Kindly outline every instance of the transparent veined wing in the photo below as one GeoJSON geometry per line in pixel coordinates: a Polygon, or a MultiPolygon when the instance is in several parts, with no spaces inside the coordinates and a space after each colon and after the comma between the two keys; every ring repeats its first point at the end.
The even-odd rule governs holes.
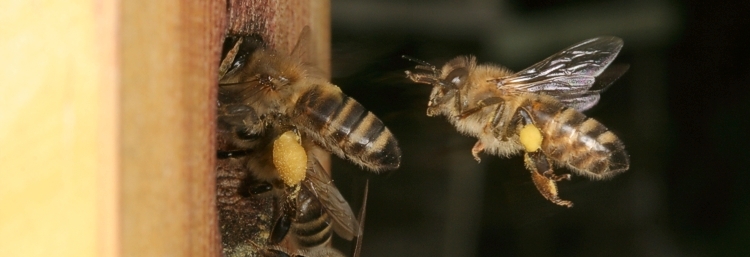
{"type": "Polygon", "coordinates": [[[623,45],[623,41],[616,37],[599,37],[584,41],[569,47],[511,76],[498,80],[498,87],[508,92],[524,92],[544,94],[555,97],[565,104],[580,111],[593,107],[598,101],[600,92],[626,71],[628,67],[608,70],[607,68],[616,57],[623,45]]]}
{"type": "Polygon", "coordinates": [[[334,231],[340,236],[345,239],[350,240],[355,236],[360,236],[359,224],[351,208],[348,203],[343,197],[333,183],[333,181],[320,164],[315,158],[310,158],[307,172],[307,179],[303,180],[303,185],[309,189],[313,193],[323,206],[334,222],[333,227],[334,231]]]}

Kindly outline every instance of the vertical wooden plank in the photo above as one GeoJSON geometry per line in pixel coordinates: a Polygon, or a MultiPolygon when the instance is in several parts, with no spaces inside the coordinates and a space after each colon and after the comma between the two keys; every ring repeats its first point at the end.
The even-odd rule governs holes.
{"type": "Polygon", "coordinates": [[[186,201],[189,190],[185,184],[189,171],[182,158],[186,153],[184,138],[189,132],[183,129],[188,115],[182,110],[183,96],[182,80],[179,76],[183,57],[179,53],[180,46],[179,21],[179,3],[175,1],[162,1],[147,3],[143,1],[122,1],[121,51],[122,83],[121,93],[122,109],[121,143],[122,193],[121,203],[122,223],[122,256],[188,256],[188,251],[181,246],[189,244],[185,236],[176,235],[188,233],[189,205],[186,201]]]}
{"type": "Polygon", "coordinates": [[[225,23],[226,2],[222,0],[211,1],[181,1],[182,6],[181,19],[185,26],[181,31],[182,53],[192,58],[186,59],[185,66],[181,72],[184,79],[193,82],[184,84],[183,89],[191,101],[200,104],[184,106],[197,114],[189,120],[187,126],[193,128],[193,133],[186,135],[189,144],[188,148],[194,149],[186,156],[186,160],[193,171],[187,182],[192,187],[188,196],[191,202],[190,211],[190,240],[189,244],[190,256],[221,256],[220,235],[218,231],[218,219],[216,205],[216,178],[214,170],[216,152],[215,148],[216,100],[219,62],[226,24],[225,23]]]}
{"type": "Polygon", "coordinates": [[[3,61],[0,68],[0,162],[0,256],[116,256],[116,157],[116,106],[115,27],[114,0],[52,0],[42,3],[19,0],[11,0],[0,3],[0,38],[0,57],[3,61]]]}
{"type": "Polygon", "coordinates": [[[97,256],[106,257],[115,257],[120,256],[120,182],[120,143],[119,138],[120,118],[119,114],[120,102],[120,83],[119,78],[120,73],[119,58],[118,12],[119,0],[114,0],[94,2],[96,8],[94,12],[97,22],[97,37],[94,39],[101,48],[98,56],[101,60],[100,67],[101,82],[98,98],[99,104],[98,119],[99,119],[98,150],[97,202],[98,206],[97,221],[97,256]]]}
{"type": "Polygon", "coordinates": [[[223,1],[141,1],[123,1],[121,15],[122,59],[121,122],[122,214],[122,255],[127,256],[214,256],[218,253],[213,166],[215,154],[213,139],[216,77],[222,32],[222,14],[225,6],[223,1]]]}
{"type": "Polygon", "coordinates": [[[0,76],[0,175],[0,256],[214,256],[218,255],[213,166],[213,134],[216,73],[223,30],[224,1],[204,1],[199,3],[128,1],[117,11],[118,1],[111,0],[46,1],[41,9],[38,3],[13,0],[0,5],[0,22],[13,25],[0,27],[0,54],[4,61],[0,76]]]}

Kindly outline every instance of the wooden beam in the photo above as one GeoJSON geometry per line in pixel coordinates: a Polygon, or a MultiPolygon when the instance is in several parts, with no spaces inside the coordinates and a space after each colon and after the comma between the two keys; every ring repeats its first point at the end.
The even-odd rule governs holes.
{"type": "Polygon", "coordinates": [[[0,69],[0,166],[0,256],[118,256],[117,174],[118,168],[118,90],[116,58],[117,18],[115,0],[52,0],[42,3],[18,0],[0,2],[0,23],[5,24],[0,31],[0,55],[3,60],[0,69]]]}
{"type": "Polygon", "coordinates": [[[121,155],[121,242],[122,256],[218,256],[219,250],[215,203],[215,178],[213,170],[215,160],[214,139],[216,85],[225,7],[224,1],[157,1],[138,0],[121,2],[121,107],[120,111],[121,123],[120,149],[121,155]]]}
{"type": "MultiPolygon", "coordinates": [[[[180,1],[54,0],[45,1],[44,6],[21,0],[9,0],[0,4],[0,23],[9,25],[0,30],[0,54],[4,61],[0,72],[0,185],[0,256],[220,256],[215,206],[214,139],[216,80],[221,43],[225,32],[227,3],[222,0],[191,2],[180,1]]],[[[281,31],[290,31],[292,41],[305,24],[315,28],[308,10],[300,14],[296,9],[268,9],[281,15],[269,27],[279,39],[273,41],[286,46],[281,31]],[[290,17],[306,21],[302,23],[281,22],[290,17]]],[[[320,49],[329,49],[328,38],[314,39],[320,49]]],[[[327,33],[327,15],[321,32],[327,33]]]]}

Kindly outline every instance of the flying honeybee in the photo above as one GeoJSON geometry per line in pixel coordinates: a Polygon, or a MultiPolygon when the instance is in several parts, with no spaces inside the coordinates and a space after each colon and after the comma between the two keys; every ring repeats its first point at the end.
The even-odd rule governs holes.
{"type": "Polygon", "coordinates": [[[566,166],[576,174],[593,179],[606,179],[629,169],[629,157],[618,137],[597,121],[580,113],[591,108],[599,101],[600,93],[627,70],[627,66],[616,66],[606,69],[623,47],[622,39],[614,37],[600,37],[583,41],[567,48],[515,74],[506,68],[491,64],[477,64],[474,56],[460,56],[446,63],[441,69],[420,60],[415,72],[406,71],[407,77],[415,82],[433,85],[428,105],[427,116],[443,115],[462,133],[479,139],[471,150],[475,160],[480,161],[478,154],[484,151],[501,156],[508,156],[523,151],[526,167],[530,170],[534,184],[544,197],[556,204],[571,207],[573,203],[559,198],[555,182],[570,178],[570,174],[554,174],[553,166],[566,166]]]}
{"type": "MultiPolygon", "coordinates": [[[[343,94],[339,88],[329,82],[314,68],[304,63],[309,31],[307,27],[300,36],[298,43],[290,55],[269,49],[259,40],[251,36],[229,38],[225,47],[226,54],[220,65],[218,113],[219,138],[224,140],[224,150],[219,152],[219,158],[244,158],[246,163],[240,168],[246,170],[249,175],[243,175],[261,183],[248,188],[256,195],[262,195],[267,192],[275,192],[273,221],[270,230],[262,230],[269,227],[267,221],[257,232],[270,231],[265,242],[250,240],[252,244],[240,243],[239,248],[269,245],[293,253],[300,249],[304,252],[329,252],[316,250],[330,242],[331,228],[339,235],[348,240],[360,235],[356,221],[348,204],[340,194],[323,168],[309,149],[319,146],[341,157],[374,171],[396,169],[400,164],[401,153],[396,140],[380,120],[353,99],[343,94]],[[287,233],[293,234],[293,246],[277,246],[286,243],[287,233]]],[[[243,191],[243,187],[236,182],[243,178],[233,177],[231,181],[226,183],[228,188],[243,191]]],[[[234,242],[224,249],[239,249],[234,242]]],[[[222,224],[222,236],[233,236],[226,233],[222,224]]]]}

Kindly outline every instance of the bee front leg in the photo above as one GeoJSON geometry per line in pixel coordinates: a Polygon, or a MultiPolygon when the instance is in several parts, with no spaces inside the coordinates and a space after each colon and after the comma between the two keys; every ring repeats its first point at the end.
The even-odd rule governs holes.
{"type": "Polygon", "coordinates": [[[491,113],[492,115],[486,126],[490,128],[492,133],[494,137],[499,139],[502,141],[507,141],[510,134],[512,134],[508,130],[510,127],[510,118],[507,117],[512,117],[509,112],[510,110],[507,103],[502,103],[491,113]]]}
{"type": "Polygon", "coordinates": [[[495,137],[503,141],[508,141],[508,138],[514,135],[518,119],[525,125],[534,123],[526,109],[519,107],[525,103],[514,101],[503,101],[492,114],[492,118],[488,122],[488,126],[492,127],[492,132],[495,137]]]}
{"type": "Polygon", "coordinates": [[[500,104],[504,101],[501,98],[497,97],[489,97],[484,99],[480,100],[475,103],[475,107],[466,110],[462,110],[459,116],[458,115],[459,119],[462,119],[467,117],[477,112],[486,107],[500,104]]]}
{"type": "Polygon", "coordinates": [[[553,178],[549,177],[548,174],[554,175],[548,158],[540,150],[535,152],[527,152],[525,155],[525,163],[527,167],[531,172],[532,180],[538,190],[542,195],[544,197],[550,201],[558,205],[568,207],[572,207],[573,203],[569,201],[560,199],[558,196],[558,190],[555,182],[561,180],[556,176],[553,178]]]}

